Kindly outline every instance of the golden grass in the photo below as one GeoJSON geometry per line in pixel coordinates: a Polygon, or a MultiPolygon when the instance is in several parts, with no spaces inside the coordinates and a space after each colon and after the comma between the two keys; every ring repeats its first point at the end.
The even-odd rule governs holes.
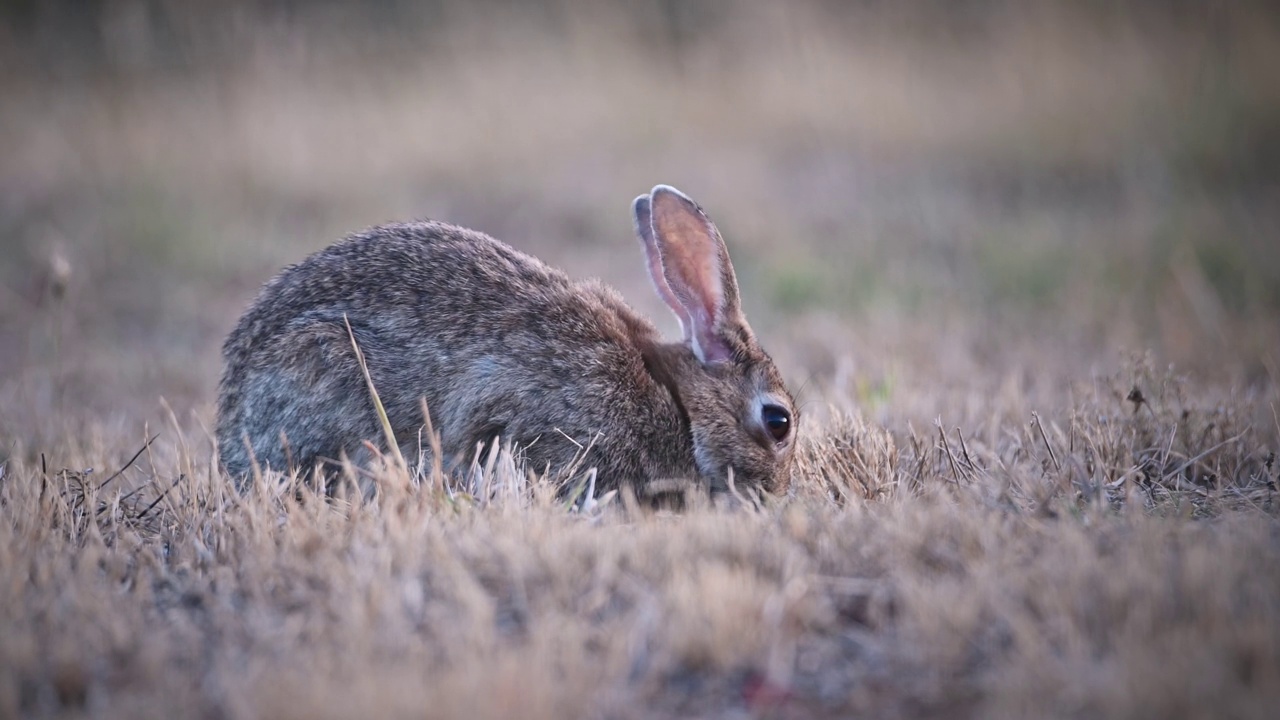
{"type": "MultiPolygon", "coordinates": [[[[1259,399],[1238,398],[1233,406],[1206,406],[1173,379],[1136,366],[1143,403],[1114,381],[1064,411],[890,433],[843,409],[805,428],[794,496],[754,510],[716,507],[696,499],[680,514],[650,511],[631,501],[567,507],[546,482],[528,484],[509,458],[482,466],[480,483],[408,476],[392,462],[369,503],[354,488],[331,499],[272,475],[240,497],[214,471],[205,451],[187,450],[169,429],[118,476],[41,466],[19,448],[0,481],[0,715],[315,717],[492,717],[845,716],[1040,716],[1266,717],[1280,697],[1280,545],[1276,541],[1275,428],[1245,425],[1239,415],[1259,399]],[[443,482],[447,496],[418,486],[443,482]]],[[[77,467],[119,462],[106,447],[54,459],[77,467]]]]}

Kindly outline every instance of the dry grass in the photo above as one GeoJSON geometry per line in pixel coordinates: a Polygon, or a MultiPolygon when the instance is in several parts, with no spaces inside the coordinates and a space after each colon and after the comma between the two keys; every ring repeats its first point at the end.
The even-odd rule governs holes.
{"type": "Polygon", "coordinates": [[[1270,717],[1280,700],[1280,418],[1280,219],[1275,202],[1280,21],[1262,5],[1167,13],[1125,2],[1080,12],[1060,3],[980,4],[953,12],[762,3],[616,6],[562,1],[525,12],[494,2],[478,17],[447,4],[446,20],[395,2],[401,29],[373,32],[338,9],[282,16],[175,10],[107,17],[98,64],[60,57],[61,27],[0,47],[0,564],[0,717],[34,717],[1270,717]],[[220,339],[269,273],[347,231],[389,218],[431,215],[480,228],[579,274],[603,276],[640,308],[662,319],[628,236],[627,200],[659,180],[690,190],[726,230],[753,322],[807,408],[793,495],[758,507],[714,505],[694,492],[678,514],[584,488],[572,505],[501,453],[486,454],[460,479],[387,468],[370,503],[352,487],[333,501],[271,476],[240,497],[217,474],[208,432],[220,339]],[[153,37],[138,17],[175,21],[153,37]]]}
{"type": "Polygon", "coordinates": [[[694,496],[683,514],[650,511],[618,497],[568,507],[545,481],[531,483],[504,457],[484,462],[464,481],[381,474],[376,500],[325,499],[286,480],[265,479],[247,496],[234,495],[202,451],[189,451],[174,428],[115,476],[118,450],[102,446],[55,458],[100,471],[41,468],[19,447],[0,480],[0,715],[340,717],[371,713],[389,717],[690,717],[736,715],[782,717],[1075,716],[1266,717],[1280,698],[1280,553],[1276,522],[1275,426],[1251,427],[1241,415],[1260,400],[1243,396],[1205,406],[1177,381],[1137,363],[1137,392],[1116,377],[1059,414],[963,419],[958,426],[888,432],[840,409],[806,430],[794,497],[754,510],[713,507],[694,496]]]}

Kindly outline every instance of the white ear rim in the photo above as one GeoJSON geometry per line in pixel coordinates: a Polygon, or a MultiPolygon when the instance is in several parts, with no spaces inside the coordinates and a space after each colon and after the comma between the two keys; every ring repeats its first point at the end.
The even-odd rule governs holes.
{"type": "Polygon", "coordinates": [[[658,184],[653,187],[649,194],[650,198],[655,195],[661,193],[669,193],[674,195],[697,207],[697,203],[689,196],[673,186],[665,184],[658,184]]]}

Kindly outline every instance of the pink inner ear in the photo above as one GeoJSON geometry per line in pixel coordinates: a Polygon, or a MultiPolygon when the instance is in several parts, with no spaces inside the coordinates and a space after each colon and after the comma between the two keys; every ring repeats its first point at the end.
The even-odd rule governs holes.
{"type": "Polygon", "coordinates": [[[644,195],[636,198],[633,204],[633,215],[636,235],[641,241],[646,258],[649,276],[657,294],[668,306],[676,316],[681,326],[684,341],[689,342],[692,336],[693,326],[687,311],[673,292],[664,275],[661,255],[654,238],[654,232],[652,227],[649,196],[644,195]]]}
{"type": "Polygon", "coordinates": [[[715,228],[692,201],[673,190],[657,188],[651,196],[651,220],[654,240],[659,251],[664,276],[676,300],[685,310],[692,326],[691,333],[695,351],[704,362],[716,362],[728,359],[731,353],[722,336],[723,324],[727,316],[726,273],[722,263],[722,243],[715,228]]]}

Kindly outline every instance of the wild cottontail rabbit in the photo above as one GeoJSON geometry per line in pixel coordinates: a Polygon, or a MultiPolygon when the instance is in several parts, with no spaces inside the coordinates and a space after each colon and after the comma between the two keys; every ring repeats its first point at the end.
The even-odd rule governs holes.
{"type": "Polygon", "coordinates": [[[730,468],[736,484],[778,493],[788,489],[798,410],[772,361],[757,342],[742,313],[734,271],[720,233],[697,204],[673,187],[659,185],[633,202],[634,221],[655,289],[681,322],[683,341],[664,343],[654,326],[598,281],[574,282],[560,271],[479,232],[431,221],[381,226],[350,236],[286,269],[267,283],[226,341],[216,429],[222,463],[241,486],[254,467],[308,471],[347,455],[357,463],[369,461],[365,441],[382,444],[384,435],[348,333],[350,327],[405,457],[418,457],[424,397],[441,442],[444,466],[470,461],[478,446],[497,437],[514,443],[533,471],[562,468],[588,448],[580,468],[596,467],[604,487],[694,476],[715,489],[725,489],[730,468]]]}

